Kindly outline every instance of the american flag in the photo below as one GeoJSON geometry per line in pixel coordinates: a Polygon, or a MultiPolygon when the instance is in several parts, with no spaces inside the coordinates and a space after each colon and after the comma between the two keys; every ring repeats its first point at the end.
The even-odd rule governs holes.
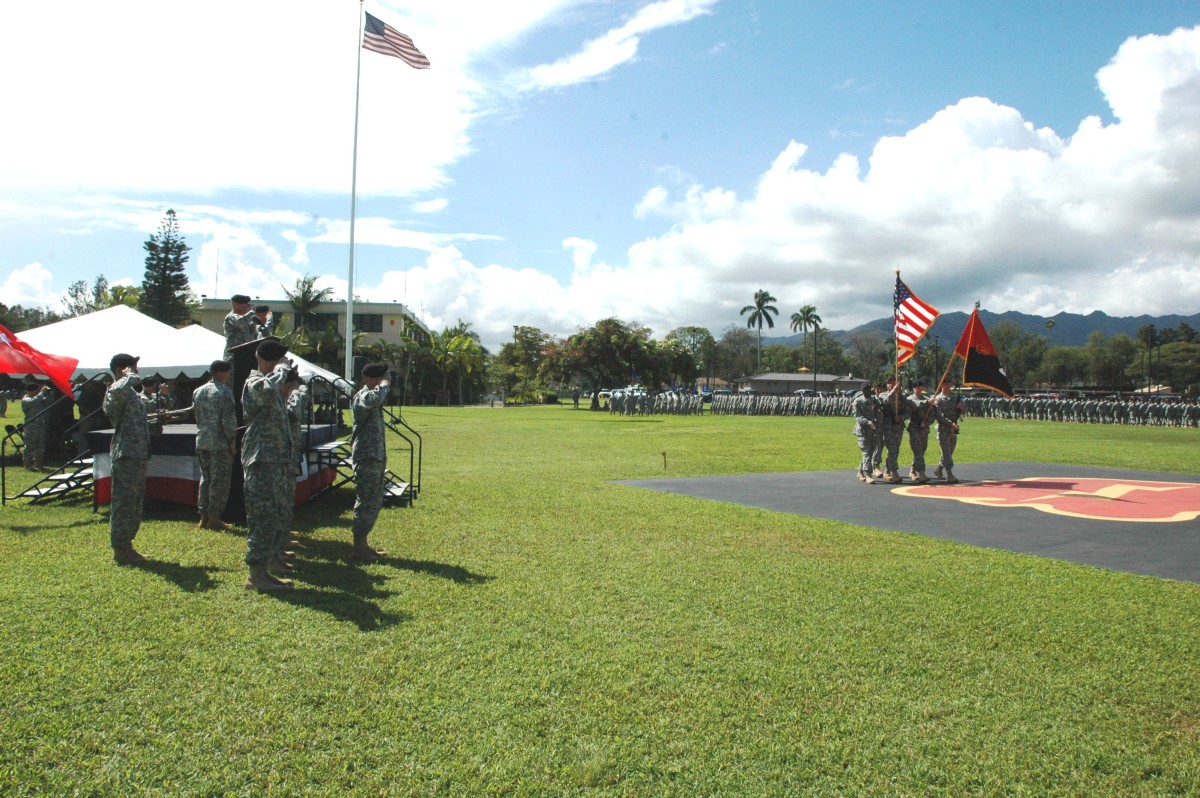
{"type": "Polygon", "coordinates": [[[897,355],[897,366],[903,365],[914,355],[917,342],[924,336],[939,314],[938,310],[919,299],[897,275],[894,296],[894,314],[897,355]]]}
{"type": "Polygon", "coordinates": [[[418,69],[426,69],[430,67],[430,63],[426,56],[417,49],[412,39],[383,22],[368,12],[364,12],[366,19],[362,48],[370,51],[399,58],[412,67],[418,69]]]}

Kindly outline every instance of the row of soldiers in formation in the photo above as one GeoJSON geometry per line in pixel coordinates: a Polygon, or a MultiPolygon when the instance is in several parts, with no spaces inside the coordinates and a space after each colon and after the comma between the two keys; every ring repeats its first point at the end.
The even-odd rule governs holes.
{"type": "Polygon", "coordinates": [[[713,397],[711,410],[713,414],[747,415],[777,415],[798,416],[809,415],[832,416],[848,416],[852,414],[853,406],[853,396],[839,393],[815,395],[731,394],[717,395],[713,397]]]}
{"type": "Polygon", "coordinates": [[[935,396],[926,396],[924,382],[914,382],[912,394],[905,395],[895,379],[891,378],[884,386],[865,385],[853,401],[854,430],[861,454],[857,480],[871,485],[878,479],[895,484],[903,481],[899,468],[899,459],[904,431],[909,432],[909,446],[912,456],[909,477],[915,483],[929,482],[925,458],[930,428],[936,421],[940,458],[933,475],[950,483],[959,482],[953,471],[959,424],[966,411],[964,397],[951,393],[949,384],[943,384],[935,396]]]}
{"type": "Polygon", "coordinates": [[[653,415],[658,414],[681,415],[695,415],[703,413],[703,401],[701,395],[676,391],[667,391],[655,393],[637,393],[630,391],[616,391],[608,399],[608,410],[610,415],[653,415]]]}
{"type": "MultiPolygon", "coordinates": [[[[967,416],[1011,419],[1149,426],[1200,427],[1200,402],[1182,399],[1098,399],[1037,397],[963,396],[967,416]]],[[[801,395],[733,394],[714,396],[710,412],[715,414],[801,416],[806,415],[849,416],[853,414],[854,397],[842,394],[807,396],[801,395]]]]}
{"type": "MultiPolygon", "coordinates": [[[[241,400],[245,425],[239,456],[243,468],[247,534],[247,589],[275,591],[292,587],[292,527],[297,469],[302,454],[300,432],[305,391],[297,371],[286,358],[287,348],[275,339],[263,340],[255,350],[256,366],[244,383],[241,400]]],[[[112,482],[109,535],[117,564],[137,564],[147,559],[132,546],[142,518],[152,418],[142,380],[136,373],[137,357],[121,353],[109,363],[115,379],[105,394],[103,409],[115,427],[110,451],[112,482]]],[[[235,456],[239,455],[235,403],[229,384],[232,366],[224,359],[210,364],[211,381],[194,391],[192,408],[197,422],[197,458],[201,473],[197,506],[200,528],[225,529],[222,519],[228,500],[235,456]]],[[[388,389],[386,365],[374,363],[363,368],[363,386],[350,401],[355,424],[350,455],[357,489],[352,528],[355,559],[373,561],[386,554],[369,546],[368,538],[382,506],[385,487],[386,455],[382,409],[388,389]]]]}
{"type": "Polygon", "coordinates": [[[1002,397],[967,397],[968,412],[973,416],[1013,419],[1145,426],[1200,427],[1200,402],[1183,399],[1166,399],[1019,397],[1009,399],[1002,397]]]}

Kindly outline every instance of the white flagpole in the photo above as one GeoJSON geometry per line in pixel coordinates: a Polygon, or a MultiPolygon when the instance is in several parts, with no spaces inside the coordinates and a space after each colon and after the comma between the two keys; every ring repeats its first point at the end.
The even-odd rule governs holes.
{"type": "Polygon", "coordinates": [[[344,378],[353,383],[353,308],[355,252],[356,189],[357,171],[357,154],[359,111],[359,102],[361,79],[361,58],[363,38],[363,0],[360,0],[360,11],[358,20],[356,45],[357,49],[356,94],[354,124],[354,136],[352,162],[352,182],[349,239],[349,252],[347,285],[344,363],[344,378]]]}

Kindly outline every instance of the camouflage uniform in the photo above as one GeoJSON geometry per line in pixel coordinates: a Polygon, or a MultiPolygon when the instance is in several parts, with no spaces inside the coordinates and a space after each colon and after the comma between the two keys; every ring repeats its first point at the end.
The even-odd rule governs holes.
{"type": "Polygon", "coordinates": [[[352,530],[355,538],[365,537],[372,530],[382,506],[387,453],[385,440],[382,407],[388,393],[388,384],[381,384],[375,388],[362,387],[355,395],[351,403],[354,425],[351,459],[355,475],[356,497],[352,530]]]}
{"type": "Polygon", "coordinates": [[[939,414],[938,419],[938,438],[941,455],[938,467],[939,472],[943,469],[949,471],[954,468],[953,453],[957,444],[957,432],[952,426],[964,415],[965,407],[962,396],[950,395],[940,395],[935,398],[936,410],[939,414]]]}
{"type": "Polygon", "coordinates": [[[873,465],[872,461],[876,449],[878,405],[873,395],[867,394],[861,394],[855,398],[853,406],[853,413],[855,420],[855,432],[861,452],[861,458],[858,473],[860,479],[870,479],[873,465]]]}
{"type": "Polygon", "coordinates": [[[245,472],[245,498],[248,532],[246,563],[250,565],[266,565],[274,553],[277,541],[290,532],[287,522],[289,506],[294,505],[295,485],[290,432],[281,388],[291,368],[285,363],[280,363],[268,374],[252,370],[243,388],[242,404],[246,429],[240,458],[245,472]]]}
{"type": "Polygon", "coordinates": [[[131,544],[139,529],[143,511],[147,465],[150,454],[150,438],[145,405],[140,396],[141,381],[137,374],[131,372],[116,381],[108,388],[103,401],[103,410],[115,427],[110,449],[112,480],[110,515],[110,541],[114,549],[131,544]]]}
{"type": "Polygon", "coordinates": [[[213,380],[198,388],[193,395],[193,405],[198,431],[196,442],[197,456],[201,473],[197,505],[199,512],[218,520],[226,508],[231,484],[237,425],[234,397],[228,384],[213,380]]]}
{"type": "MultiPolygon", "coordinates": [[[[288,468],[293,484],[298,475],[301,475],[300,464],[303,453],[301,442],[301,426],[307,399],[307,387],[301,384],[292,391],[285,401],[285,409],[288,422],[292,456],[288,468]]],[[[293,527],[295,503],[293,494],[293,501],[287,503],[284,512],[281,535],[275,542],[276,551],[281,554],[286,549],[293,527]]]]}
{"type": "Polygon", "coordinates": [[[879,396],[880,414],[879,422],[880,449],[886,448],[885,473],[893,475],[893,479],[899,479],[898,457],[905,427],[905,420],[911,409],[897,384],[891,390],[879,396]]]}
{"type": "Polygon", "coordinates": [[[223,329],[226,340],[225,353],[225,358],[229,359],[231,350],[239,345],[247,343],[257,338],[257,320],[254,312],[251,308],[247,313],[239,315],[232,311],[224,318],[223,329]]]}
{"type": "Polygon", "coordinates": [[[24,446],[22,453],[23,464],[26,468],[41,467],[44,454],[46,433],[46,415],[35,418],[53,402],[51,391],[43,390],[32,396],[25,396],[20,400],[25,421],[22,427],[22,435],[24,446]]]}
{"type": "Polygon", "coordinates": [[[911,469],[913,476],[924,475],[926,464],[925,456],[928,446],[928,439],[931,420],[936,419],[939,424],[949,424],[933,397],[926,395],[918,398],[914,395],[906,398],[909,408],[910,420],[908,426],[910,448],[913,458],[911,469]]]}

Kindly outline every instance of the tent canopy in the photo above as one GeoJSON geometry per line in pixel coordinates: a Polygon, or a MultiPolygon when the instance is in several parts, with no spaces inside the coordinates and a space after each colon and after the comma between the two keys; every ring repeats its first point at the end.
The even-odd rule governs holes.
{"type": "MultiPolygon", "coordinates": [[[[225,337],[199,325],[193,325],[173,331],[182,337],[206,347],[212,354],[209,361],[223,357],[225,342],[225,337]]],[[[308,379],[314,376],[319,376],[332,383],[339,380],[340,376],[318,366],[290,352],[288,357],[293,361],[303,379],[308,379]]]]}
{"type": "MultiPolygon", "coordinates": [[[[140,357],[137,371],[144,376],[157,375],[170,380],[181,376],[198,378],[208,371],[212,361],[224,357],[225,337],[196,324],[177,329],[153,319],[124,304],[22,332],[20,339],[39,351],[78,358],[80,362],[71,377],[91,377],[109,372],[109,364],[113,355],[122,352],[140,357]]],[[[290,354],[303,379],[317,375],[331,382],[339,381],[339,376],[296,355],[290,354]]]]}
{"type": "Polygon", "coordinates": [[[196,378],[207,372],[212,361],[223,354],[223,337],[219,348],[214,355],[212,348],[183,335],[180,331],[124,305],[117,305],[109,308],[22,332],[21,339],[39,351],[79,358],[79,364],[71,377],[91,377],[108,372],[111,356],[122,352],[140,357],[138,369],[141,374],[175,378],[181,375],[196,378]]]}

